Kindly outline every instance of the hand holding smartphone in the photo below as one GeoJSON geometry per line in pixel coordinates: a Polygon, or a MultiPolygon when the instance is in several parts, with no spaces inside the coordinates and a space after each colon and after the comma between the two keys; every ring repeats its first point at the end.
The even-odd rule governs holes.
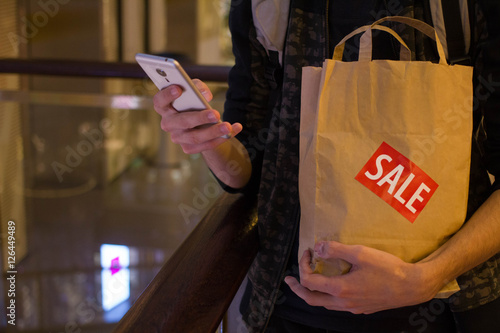
{"type": "Polygon", "coordinates": [[[161,90],[173,84],[180,86],[183,91],[182,95],[171,104],[178,111],[199,111],[212,108],[195,86],[192,81],[179,63],[174,59],[139,53],[136,56],[136,60],[160,91],[161,90]]]}
{"type": "MultiPolygon", "coordinates": [[[[172,105],[178,112],[189,111],[198,111],[211,109],[211,107],[179,63],[175,59],[139,53],[136,56],[136,60],[149,77],[158,88],[160,90],[174,84],[180,86],[183,91],[180,97],[173,101],[172,105]]],[[[229,135],[224,135],[223,138],[229,138],[229,135]]]]}
{"type": "Polygon", "coordinates": [[[144,54],[136,54],[136,60],[160,90],[174,84],[180,86],[183,91],[179,97],[175,98],[178,94],[172,89],[158,92],[155,96],[155,110],[161,117],[161,128],[166,132],[170,132],[172,141],[180,145],[186,154],[202,153],[207,164],[214,174],[232,187],[241,188],[248,182],[251,176],[251,162],[247,151],[242,143],[236,139],[226,140],[241,132],[243,128],[239,122],[231,123],[219,121],[220,115],[212,109],[205,98],[196,87],[177,61],[167,58],[144,54]],[[235,173],[233,169],[234,165],[238,166],[239,170],[235,173]]]}

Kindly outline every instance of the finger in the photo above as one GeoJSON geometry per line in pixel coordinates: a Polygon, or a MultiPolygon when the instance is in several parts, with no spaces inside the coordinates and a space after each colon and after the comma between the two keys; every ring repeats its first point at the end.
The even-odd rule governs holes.
{"type": "MultiPolygon", "coordinates": [[[[198,144],[187,144],[181,145],[183,151],[187,154],[192,154],[199,153],[203,151],[212,149],[228,140],[228,138],[224,137],[217,137],[217,138],[198,144]]],[[[237,135],[241,131],[242,127],[240,123],[236,123],[232,125],[233,129],[229,136],[230,137],[237,135]]]]}
{"type": "Polygon", "coordinates": [[[363,249],[363,247],[358,245],[347,245],[334,241],[323,241],[316,244],[314,249],[316,254],[320,257],[325,259],[332,258],[342,259],[352,264],[357,264],[358,262],[360,253],[363,249]]]}
{"type": "Polygon", "coordinates": [[[310,250],[305,250],[299,262],[299,272],[301,277],[304,274],[312,274],[313,272],[312,268],[311,267],[311,254],[310,250]]]}
{"type": "Polygon", "coordinates": [[[184,153],[189,154],[195,154],[200,153],[204,151],[213,149],[224,142],[228,140],[227,138],[219,137],[218,138],[198,144],[185,144],[181,145],[182,148],[184,153]]]}
{"type": "Polygon", "coordinates": [[[236,136],[238,134],[242,131],[243,127],[240,123],[235,123],[233,124],[232,125],[232,129],[231,136],[236,136]]]}
{"type": "Polygon", "coordinates": [[[185,145],[199,145],[204,143],[227,135],[231,135],[232,129],[232,125],[226,122],[222,122],[207,127],[191,129],[187,130],[173,131],[171,137],[173,142],[178,144],[185,145]]]}
{"type": "Polygon", "coordinates": [[[342,280],[342,276],[325,276],[321,274],[315,273],[311,267],[311,252],[308,250],[306,250],[300,260],[299,265],[299,272],[302,285],[313,291],[318,291],[331,294],[333,295],[337,295],[341,293],[343,284],[342,280]]]}
{"type": "Polygon", "coordinates": [[[155,94],[153,98],[154,107],[157,112],[161,115],[166,111],[175,111],[171,106],[172,102],[182,94],[182,90],[179,86],[175,85],[171,85],[155,94]]]}
{"type": "Polygon", "coordinates": [[[213,95],[207,85],[202,81],[198,79],[193,79],[192,81],[200,92],[209,103],[213,98],[213,95]]]}
{"type": "Polygon", "coordinates": [[[358,302],[351,302],[351,301],[336,297],[327,293],[316,291],[312,291],[300,283],[294,278],[290,276],[285,277],[285,282],[295,294],[301,298],[307,303],[312,306],[322,306],[329,310],[340,311],[348,311],[357,314],[365,313],[366,314],[376,312],[377,310],[364,305],[364,301],[358,302]]]}
{"type": "Polygon", "coordinates": [[[202,125],[218,123],[220,119],[220,114],[215,110],[191,111],[176,112],[173,108],[171,112],[165,112],[162,117],[161,123],[161,127],[164,131],[171,132],[181,130],[186,130],[195,128],[202,125]]]}
{"type": "Polygon", "coordinates": [[[302,285],[311,290],[327,291],[326,285],[328,281],[318,279],[323,276],[319,274],[315,274],[311,266],[311,253],[309,250],[305,250],[299,262],[299,273],[302,285]]]}
{"type": "Polygon", "coordinates": [[[312,291],[307,288],[300,283],[292,276],[285,277],[285,282],[295,294],[301,298],[307,303],[312,306],[330,306],[334,300],[333,296],[320,292],[316,291],[312,291]]]}
{"type": "Polygon", "coordinates": [[[316,291],[329,294],[335,296],[346,296],[346,292],[344,290],[344,276],[327,276],[317,273],[307,273],[300,275],[301,284],[305,287],[312,291],[316,291]]]}

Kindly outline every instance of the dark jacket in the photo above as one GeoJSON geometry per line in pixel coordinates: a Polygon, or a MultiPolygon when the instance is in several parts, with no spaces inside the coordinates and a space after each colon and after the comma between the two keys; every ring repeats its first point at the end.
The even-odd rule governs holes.
{"type": "MultiPolygon", "coordinates": [[[[229,88],[223,117],[226,121],[243,123],[244,130],[237,138],[246,146],[252,161],[252,177],[248,186],[242,190],[250,195],[258,194],[260,250],[248,274],[249,282],[248,298],[242,305],[244,319],[252,332],[263,331],[276,302],[280,299],[280,287],[287,270],[292,247],[296,238],[300,213],[298,189],[300,102],[300,90],[301,68],[305,66],[321,66],[324,59],[331,56],[331,49],[342,37],[361,25],[369,24],[384,15],[406,15],[432,23],[427,1],[402,1],[398,12],[393,12],[394,8],[386,7],[387,1],[334,1],[329,9],[327,5],[329,1],[292,0],[282,72],[274,66],[263,47],[257,40],[252,18],[250,1],[234,0],[231,6],[229,23],[232,35],[235,64],[229,75],[229,88]],[[333,12],[336,19],[329,19],[333,12]]],[[[471,53],[472,63],[476,68],[475,83],[474,138],[471,171],[469,216],[481,205],[494,188],[500,188],[499,181],[492,188],[486,170],[486,165],[491,174],[500,176],[500,87],[499,67],[500,61],[498,28],[500,11],[497,1],[477,1],[486,8],[486,18],[472,6],[471,17],[478,18],[479,24],[474,24],[474,42],[471,53]]],[[[463,290],[450,299],[456,311],[466,310],[497,298],[500,293],[500,255],[492,259],[460,277],[459,282],[463,290]]],[[[398,31],[405,37],[418,60],[435,60],[437,55],[431,42],[425,40],[417,33],[407,29],[398,31]]],[[[380,43],[385,43],[387,52],[376,56],[382,58],[395,58],[397,49],[389,39],[381,39],[380,43]]]]}

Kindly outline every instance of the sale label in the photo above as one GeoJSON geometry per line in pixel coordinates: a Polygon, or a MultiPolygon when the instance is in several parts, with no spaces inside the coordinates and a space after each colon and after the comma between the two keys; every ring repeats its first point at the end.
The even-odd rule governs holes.
{"type": "Polygon", "coordinates": [[[384,141],[381,145],[371,157],[355,178],[357,180],[390,205],[412,223],[413,223],[429,201],[439,185],[416,165],[403,155],[386,143],[384,141]]]}

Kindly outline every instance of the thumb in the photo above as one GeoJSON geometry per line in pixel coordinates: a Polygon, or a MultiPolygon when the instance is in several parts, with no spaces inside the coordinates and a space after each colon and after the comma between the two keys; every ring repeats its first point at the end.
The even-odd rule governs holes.
{"type": "Polygon", "coordinates": [[[213,99],[213,95],[206,83],[198,79],[193,79],[192,81],[197,88],[206,100],[209,102],[213,99]]]}
{"type": "Polygon", "coordinates": [[[334,241],[322,241],[315,244],[314,250],[316,255],[324,259],[329,259],[333,258],[338,259],[342,259],[352,264],[357,263],[362,246],[356,245],[347,245],[334,241]]]}

